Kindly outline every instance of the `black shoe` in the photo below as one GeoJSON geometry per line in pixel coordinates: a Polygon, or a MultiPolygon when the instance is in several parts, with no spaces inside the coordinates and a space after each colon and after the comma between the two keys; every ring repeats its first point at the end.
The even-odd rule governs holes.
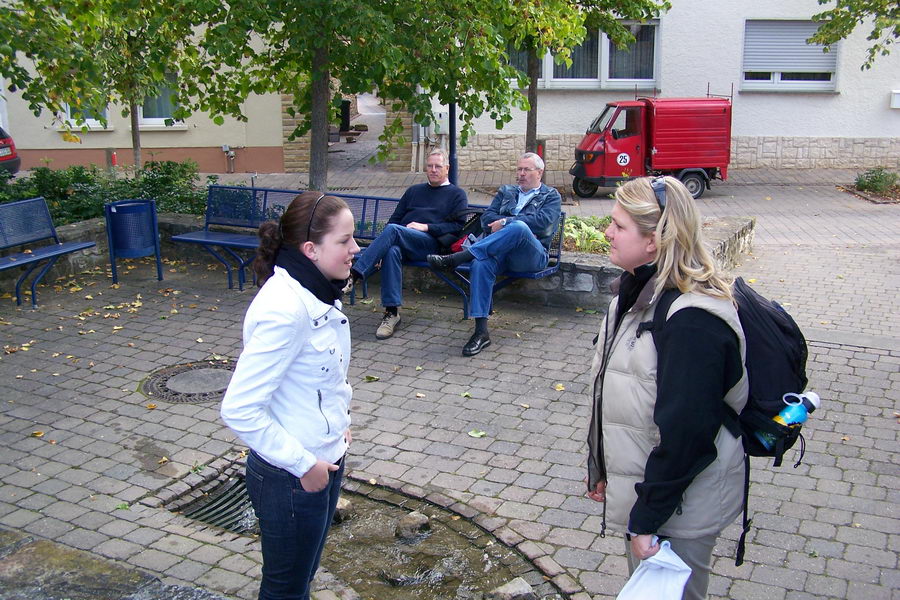
{"type": "Polygon", "coordinates": [[[462,352],[463,356],[473,356],[481,352],[485,348],[491,344],[491,342],[488,333],[480,333],[476,332],[471,336],[469,340],[463,348],[462,352]]]}
{"type": "Polygon", "coordinates": [[[450,255],[443,255],[431,254],[426,257],[427,262],[433,269],[441,271],[451,270],[456,267],[453,260],[450,255]]]}

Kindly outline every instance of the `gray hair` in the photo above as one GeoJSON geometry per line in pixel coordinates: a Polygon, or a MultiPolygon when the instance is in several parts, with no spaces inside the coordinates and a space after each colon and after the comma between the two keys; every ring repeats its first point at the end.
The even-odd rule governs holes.
{"type": "Polygon", "coordinates": [[[545,163],[541,157],[535,153],[531,152],[526,152],[519,158],[524,159],[531,159],[535,168],[543,171],[545,167],[545,163]]]}
{"type": "Polygon", "coordinates": [[[442,166],[449,166],[450,163],[448,153],[444,149],[439,147],[435,147],[428,153],[428,157],[435,155],[440,155],[442,158],[442,166]]]}

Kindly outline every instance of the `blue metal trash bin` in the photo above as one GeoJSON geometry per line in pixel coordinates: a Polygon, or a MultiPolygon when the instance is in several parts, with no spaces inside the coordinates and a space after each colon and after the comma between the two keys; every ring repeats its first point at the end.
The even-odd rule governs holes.
{"type": "Polygon", "coordinates": [[[117,283],[116,258],[136,258],[155,254],[157,268],[158,280],[163,280],[156,206],[154,200],[130,199],[105,204],[105,212],[113,283],[117,283]]]}

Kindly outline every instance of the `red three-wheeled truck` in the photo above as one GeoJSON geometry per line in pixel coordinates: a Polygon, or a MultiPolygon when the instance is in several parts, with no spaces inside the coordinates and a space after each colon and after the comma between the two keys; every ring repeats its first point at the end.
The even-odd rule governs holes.
{"type": "Polygon", "coordinates": [[[575,162],[569,172],[574,176],[573,189],[578,196],[586,198],[593,196],[599,187],[612,187],[631,178],[649,175],[670,175],[682,181],[695,199],[699,198],[713,179],[726,180],[730,155],[731,119],[731,100],[721,97],[691,98],[659,98],[645,97],[630,101],[610,102],[592,123],[575,151],[575,162]]]}

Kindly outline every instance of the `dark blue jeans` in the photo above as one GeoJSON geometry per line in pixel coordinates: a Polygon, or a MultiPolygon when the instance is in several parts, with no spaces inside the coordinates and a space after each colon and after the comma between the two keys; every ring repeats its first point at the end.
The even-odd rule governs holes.
{"type": "Polygon", "coordinates": [[[524,222],[513,221],[507,225],[472,245],[468,250],[474,257],[470,269],[470,282],[471,304],[469,312],[472,318],[488,317],[492,302],[493,288],[497,275],[505,271],[515,271],[532,272],[544,269],[548,263],[548,252],[524,222]]]}
{"type": "Polygon", "coordinates": [[[298,478],[287,471],[273,466],[251,450],[246,462],[246,484],[249,496],[259,522],[263,561],[259,600],[308,600],[312,581],[317,570],[339,496],[344,467],[343,457],[339,463],[340,469],[329,474],[329,483],[323,490],[313,493],[304,491],[298,478]]]}
{"type": "Polygon", "coordinates": [[[354,270],[367,277],[375,271],[375,265],[381,260],[381,297],[383,306],[402,306],[402,260],[424,261],[427,255],[438,251],[439,245],[435,238],[428,234],[396,224],[388,224],[383,231],[365,250],[355,262],[354,270]]]}

